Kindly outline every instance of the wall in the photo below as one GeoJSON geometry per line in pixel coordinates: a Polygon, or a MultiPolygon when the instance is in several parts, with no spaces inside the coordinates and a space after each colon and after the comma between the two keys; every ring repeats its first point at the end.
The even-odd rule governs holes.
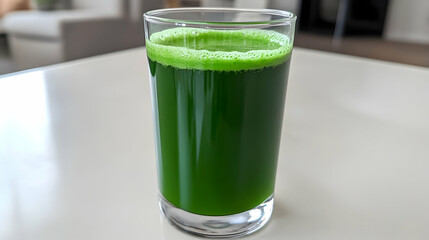
{"type": "Polygon", "coordinates": [[[384,38],[390,40],[397,41],[429,44],[429,0],[391,0],[389,4],[388,14],[387,14],[384,33],[384,38]]]}

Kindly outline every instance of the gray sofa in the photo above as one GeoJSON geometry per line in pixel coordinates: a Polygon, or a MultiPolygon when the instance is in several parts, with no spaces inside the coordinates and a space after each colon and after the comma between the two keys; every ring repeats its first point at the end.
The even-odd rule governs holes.
{"type": "Polygon", "coordinates": [[[0,17],[0,34],[3,34],[4,32],[3,25],[3,21],[0,17]]]}
{"type": "Polygon", "coordinates": [[[115,51],[142,45],[144,40],[143,35],[142,12],[163,7],[163,0],[72,0],[72,10],[46,11],[30,11],[14,12],[5,16],[3,20],[4,30],[8,36],[11,53],[16,66],[17,70],[32,68],[115,51]]]}

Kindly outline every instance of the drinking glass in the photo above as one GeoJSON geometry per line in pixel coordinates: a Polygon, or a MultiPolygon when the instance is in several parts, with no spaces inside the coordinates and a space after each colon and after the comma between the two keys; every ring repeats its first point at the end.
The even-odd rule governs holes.
{"type": "Polygon", "coordinates": [[[267,223],[273,211],[273,197],[289,67],[293,43],[296,16],[289,12],[277,10],[263,10],[216,8],[177,8],[150,11],[144,14],[147,56],[149,64],[155,135],[160,207],[168,221],[179,229],[196,235],[208,237],[233,237],[249,234],[259,229],[267,223]]]}

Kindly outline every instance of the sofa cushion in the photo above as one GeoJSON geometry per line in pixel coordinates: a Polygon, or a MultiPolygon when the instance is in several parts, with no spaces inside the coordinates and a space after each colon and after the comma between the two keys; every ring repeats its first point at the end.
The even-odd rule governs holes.
{"type": "Polygon", "coordinates": [[[63,10],[61,11],[21,11],[10,13],[4,17],[3,22],[4,31],[10,34],[43,38],[57,39],[62,38],[62,26],[70,22],[74,22],[85,21],[93,19],[103,19],[120,18],[119,16],[90,10],[63,10]]]}

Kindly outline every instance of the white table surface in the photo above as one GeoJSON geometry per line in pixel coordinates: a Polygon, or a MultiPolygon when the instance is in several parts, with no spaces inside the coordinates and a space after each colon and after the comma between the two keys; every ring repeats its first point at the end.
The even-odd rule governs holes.
{"type": "MultiPolygon", "coordinates": [[[[154,151],[150,95],[145,53],[141,48],[0,77],[0,240],[79,240],[138,239],[196,239],[171,227],[161,215],[157,205],[156,167],[154,151]]],[[[293,54],[277,180],[275,209],[271,222],[263,230],[245,239],[348,239],[399,239],[429,239],[429,69],[301,49],[296,49],[293,54]]]]}

